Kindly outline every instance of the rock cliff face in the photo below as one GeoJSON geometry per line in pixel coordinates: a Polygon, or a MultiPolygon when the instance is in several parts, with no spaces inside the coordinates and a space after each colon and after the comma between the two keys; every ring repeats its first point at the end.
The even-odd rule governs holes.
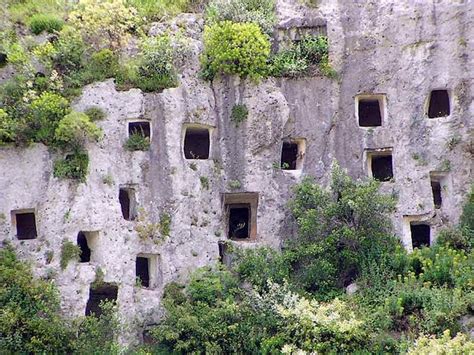
{"type": "Polygon", "coordinates": [[[203,21],[196,15],[181,15],[169,26],[155,25],[150,32],[157,35],[165,28],[184,28],[190,38],[191,52],[182,67],[179,87],[145,95],[139,89],[117,92],[113,80],[87,86],[74,106],[79,111],[98,105],[108,116],[98,123],[106,133],[102,142],[87,146],[91,160],[86,184],[55,179],[51,171],[56,154],[40,144],[24,148],[0,147],[0,239],[10,241],[24,258],[32,261],[37,275],[54,277],[60,289],[64,313],[73,316],[84,314],[92,283],[100,268],[104,282],[118,285],[118,302],[121,315],[138,324],[152,324],[159,319],[158,308],[165,283],[187,276],[190,270],[217,262],[227,241],[246,247],[269,245],[276,248],[295,231],[287,206],[292,187],[305,176],[311,176],[323,184],[327,182],[332,162],[336,160],[356,178],[389,174],[391,157],[393,178],[382,184],[382,191],[398,196],[397,209],[393,216],[394,229],[408,249],[412,248],[412,239],[427,238],[434,242],[440,227],[457,223],[463,200],[470,186],[474,148],[472,137],[474,106],[472,99],[474,66],[474,3],[467,1],[413,1],[409,3],[385,0],[371,1],[343,1],[323,0],[313,9],[288,0],[278,3],[279,22],[274,38],[295,38],[299,32],[324,31],[330,40],[330,63],[339,74],[338,80],[319,76],[300,79],[269,79],[256,83],[235,78],[222,78],[210,83],[198,78],[203,21]],[[59,266],[62,240],[75,241],[82,230],[91,250],[91,262],[71,262],[64,271],[59,266]],[[145,152],[129,152],[122,147],[128,136],[128,123],[147,120],[151,126],[151,149],[145,152]],[[209,159],[186,159],[184,145],[192,141],[192,132],[210,132],[209,159]],[[18,240],[15,212],[35,212],[37,239],[18,240]],[[299,155],[295,170],[279,170],[283,142],[294,142],[299,155]],[[161,221],[166,213],[171,216],[170,235],[164,239],[148,238],[139,232],[161,221]],[[136,284],[136,257],[148,258],[149,288],[136,284]],[[435,114],[444,110],[442,95],[430,98],[432,90],[446,90],[450,108],[441,117],[429,118],[430,105],[438,105],[435,114]],[[248,118],[237,126],[230,118],[234,104],[245,104],[249,111],[248,118]],[[244,218],[249,239],[230,240],[234,222],[244,218]],[[133,222],[124,219],[119,196],[129,193],[131,213],[139,215],[133,222]],[[364,128],[364,111],[380,107],[380,127],[370,123],[364,128]]]}

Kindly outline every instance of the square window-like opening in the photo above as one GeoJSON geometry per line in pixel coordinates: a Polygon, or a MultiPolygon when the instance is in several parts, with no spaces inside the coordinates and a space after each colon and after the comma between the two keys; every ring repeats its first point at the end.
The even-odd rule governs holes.
{"type": "Polygon", "coordinates": [[[377,127],[381,126],[385,118],[386,108],[386,94],[362,94],[355,97],[355,115],[357,119],[359,127],[377,127]]]}
{"type": "Polygon", "coordinates": [[[359,99],[358,104],[358,110],[359,126],[364,127],[376,127],[382,125],[382,117],[380,103],[379,99],[375,98],[376,99],[359,99]]]}
{"type": "Polygon", "coordinates": [[[450,103],[449,94],[447,90],[433,90],[430,95],[429,101],[428,116],[430,118],[434,118],[448,116],[450,115],[450,103]]]}
{"type": "Polygon", "coordinates": [[[34,211],[13,211],[12,214],[13,219],[16,230],[16,235],[19,240],[28,240],[35,239],[37,236],[36,220],[34,211]]]}
{"type": "Polygon", "coordinates": [[[129,122],[128,126],[128,130],[129,136],[136,134],[143,136],[141,137],[146,137],[150,138],[151,135],[150,122],[146,121],[138,121],[136,122],[129,122]]]}
{"type": "Polygon", "coordinates": [[[103,313],[100,307],[100,303],[103,301],[116,301],[118,293],[118,287],[113,284],[102,283],[100,286],[90,286],[89,297],[86,307],[85,314],[87,316],[92,315],[98,317],[103,313]]]}
{"type": "Polygon", "coordinates": [[[83,263],[90,262],[91,256],[91,251],[86,234],[86,233],[82,231],[78,233],[77,240],[77,245],[79,246],[80,250],[80,262],[83,263]]]}
{"type": "Polygon", "coordinates": [[[372,151],[367,152],[367,161],[368,165],[369,175],[376,180],[384,182],[390,181],[394,177],[393,172],[393,162],[392,153],[391,149],[382,149],[378,150],[372,151]]]}
{"type": "Polygon", "coordinates": [[[234,240],[252,240],[256,238],[257,226],[256,227],[257,219],[257,215],[258,193],[231,193],[229,194],[224,194],[224,198],[226,221],[227,237],[234,240]]]}
{"type": "Polygon", "coordinates": [[[236,205],[229,205],[229,220],[228,237],[232,239],[248,239],[250,236],[249,232],[250,230],[250,204],[238,204],[236,205]]]}
{"type": "Polygon", "coordinates": [[[410,226],[412,245],[413,248],[420,248],[423,246],[430,246],[430,225],[426,224],[416,223],[411,222],[410,226]]]}
{"type": "Polygon", "coordinates": [[[185,132],[184,143],[184,154],[186,159],[209,159],[210,143],[210,132],[208,128],[194,127],[187,127],[185,132]]]}
{"type": "Polygon", "coordinates": [[[122,215],[125,220],[132,221],[136,219],[136,202],[135,189],[128,187],[124,187],[119,189],[119,203],[120,201],[122,215]]]}
{"type": "Polygon", "coordinates": [[[140,257],[140,256],[136,258],[136,276],[137,282],[139,282],[142,287],[146,287],[146,288],[150,287],[150,262],[149,258],[145,257],[140,257]]]}

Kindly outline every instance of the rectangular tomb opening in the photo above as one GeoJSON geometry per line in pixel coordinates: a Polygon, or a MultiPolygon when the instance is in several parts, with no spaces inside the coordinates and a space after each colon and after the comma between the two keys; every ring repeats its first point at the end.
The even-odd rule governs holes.
{"type": "Polygon", "coordinates": [[[204,160],[209,158],[210,150],[210,130],[206,127],[200,127],[190,126],[186,127],[184,141],[184,154],[186,159],[200,159],[204,160]]]}
{"type": "Polygon", "coordinates": [[[12,211],[12,217],[14,225],[16,229],[16,235],[19,240],[27,240],[36,239],[37,237],[36,218],[34,210],[20,210],[16,211],[12,211]]]}
{"type": "Polygon", "coordinates": [[[430,95],[429,101],[428,116],[430,118],[444,117],[450,115],[450,103],[449,94],[447,90],[433,90],[430,95]]]}

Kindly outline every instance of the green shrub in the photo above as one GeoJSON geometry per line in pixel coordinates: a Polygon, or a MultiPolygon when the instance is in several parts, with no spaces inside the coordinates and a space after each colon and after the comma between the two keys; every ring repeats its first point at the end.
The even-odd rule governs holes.
{"type": "Polygon", "coordinates": [[[106,116],[106,114],[100,107],[94,106],[86,109],[84,112],[90,119],[92,122],[101,120],[105,118],[106,116]]]}
{"type": "Polygon", "coordinates": [[[229,21],[241,23],[254,23],[258,25],[264,33],[271,35],[273,31],[273,27],[276,20],[275,11],[275,0],[211,0],[206,10],[206,17],[208,24],[212,24],[223,21],[229,21]]]}
{"type": "Polygon", "coordinates": [[[74,353],[79,354],[119,354],[121,348],[118,342],[118,338],[120,327],[120,322],[117,313],[117,307],[115,302],[105,301],[100,302],[101,313],[100,316],[90,316],[78,318],[74,322],[74,327],[77,335],[73,342],[74,353]]]}
{"type": "Polygon", "coordinates": [[[211,80],[218,74],[235,75],[257,79],[266,74],[267,66],[267,62],[270,52],[270,43],[268,37],[262,33],[259,27],[252,23],[234,23],[227,21],[223,21],[210,26],[206,26],[204,32],[204,52],[202,58],[203,71],[202,74],[204,78],[211,80]]]}
{"type": "Polygon", "coordinates": [[[92,44],[94,48],[99,49],[105,47],[114,49],[118,49],[127,44],[130,37],[130,33],[135,29],[137,18],[135,9],[130,6],[126,6],[125,0],[81,0],[75,4],[73,11],[70,12],[68,18],[69,23],[80,33],[87,42],[92,44]]]}
{"type": "Polygon", "coordinates": [[[205,0],[127,0],[127,4],[134,7],[137,10],[140,17],[146,17],[147,22],[160,20],[166,17],[172,17],[180,13],[195,10],[199,10],[205,0]]]}
{"type": "Polygon", "coordinates": [[[66,76],[66,83],[68,83],[72,80],[70,77],[81,70],[84,64],[84,57],[86,50],[86,46],[79,33],[74,28],[67,26],[61,30],[58,40],[54,44],[56,51],[54,58],[54,65],[58,71],[66,76]]]}
{"type": "Polygon", "coordinates": [[[231,116],[231,121],[235,123],[236,125],[237,126],[248,118],[248,108],[243,104],[237,104],[232,107],[231,116]]]}
{"type": "Polygon", "coordinates": [[[88,170],[89,158],[87,152],[81,150],[77,150],[71,154],[67,155],[66,158],[57,160],[54,163],[54,176],[61,179],[73,179],[78,180],[81,182],[85,182],[87,175],[88,170]]]}
{"type": "Polygon", "coordinates": [[[399,242],[391,235],[391,224],[388,215],[393,210],[395,201],[391,197],[378,194],[379,183],[372,181],[365,182],[353,180],[336,165],[334,165],[330,190],[326,190],[317,185],[308,178],[295,187],[295,196],[289,205],[299,227],[298,238],[288,244],[286,251],[294,267],[294,281],[310,292],[317,292],[316,296],[321,297],[353,282],[366,266],[375,260],[379,260],[383,254],[392,253],[399,242]]]}
{"type": "Polygon", "coordinates": [[[440,338],[422,336],[415,340],[415,344],[411,347],[407,353],[409,355],[420,355],[443,354],[470,354],[474,353],[474,342],[465,334],[458,333],[454,338],[451,338],[449,331],[445,331],[440,338]]]}
{"type": "Polygon", "coordinates": [[[460,220],[460,227],[467,231],[470,239],[471,245],[474,244],[474,186],[472,184],[471,189],[466,202],[463,207],[463,211],[460,220]]]}
{"type": "Polygon", "coordinates": [[[456,332],[460,330],[460,326],[458,321],[461,316],[467,313],[473,301],[473,294],[465,295],[458,289],[453,290],[443,287],[430,287],[429,284],[424,284],[418,280],[413,273],[409,273],[406,277],[400,278],[392,292],[385,302],[385,310],[390,315],[391,321],[391,329],[397,331],[405,331],[417,334],[423,333],[428,334],[440,334],[447,329],[456,332]]]}
{"type": "Polygon", "coordinates": [[[49,92],[45,92],[32,102],[29,108],[30,113],[27,118],[29,130],[31,135],[35,141],[44,143],[45,144],[49,144],[53,142],[54,132],[62,118],[67,115],[70,110],[68,101],[63,97],[57,94],[49,92]]]}
{"type": "Polygon", "coordinates": [[[64,147],[69,147],[73,149],[76,149],[82,146],[89,140],[98,141],[102,136],[102,130],[94,124],[86,114],[73,111],[65,116],[59,123],[55,131],[55,139],[58,144],[64,147]]]}
{"type": "Polygon", "coordinates": [[[81,253],[81,250],[79,246],[68,240],[64,240],[61,246],[61,254],[60,265],[61,269],[65,270],[67,266],[71,260],[78,260],[81,253]]]}
{"type": "Polygon", "coordinates": [[[286,280],[290,280],[290,274],[291,266],[289,262],[285,257],[286,255],[268,247],[261,247],[263,248],[251,249],[240,249],[236,251],[237,257],[236,263],[233,267],[241,279],[249,282],[260,290],[266,289],[268,281],[272,281],[276,283],[282,283],[286,280]]]}
{"type": "Polygon", "coordinates": [[[34,279],[29,265],[19,261],[11,247],[2,247],[0,251],[0,310],[0,349],[6,353],[69,353],[73,350],[70,345],[73,334],[67,322],[59,317],[59,302],[58,293],[52,282],[34,279]]]}
{"type": "Polygon", "coordinates": [[[136,60],[129,63],[120,69],[117,79],[118,86],[127,87],[136,87],[146,92],[151,92],[177,86],[178,82],[177,73],[174,64],[174,60],[181,49],[179,43],[174,43],[168,34],[163,36],[145,38],[140,45],[141,50],[140,54],[136,60]]]}
{"type": "Polygon", "coordinates": [[[164,237],[166,237],[170,235],[171,227],[171,215],[165,212],[164,212],[160,214],[160,223],[159,221],[160,228],[159,226],[161,236],[164,237]]]}
{"type": "Polygon", "coordinates": [[[208,177],[202,176],[200,178],[201,187],[206,190],[209,190],[209,181],[208,177]]]}
{"type": "Polygon", "coordinates": [[[64,24],[63,20],[54,15],[48,14],[37,14],[32,16],[29,20],[29,27],[32,32],[37,35],[44,31],[51,33],[57,32],[61,30],[64,24]]]}
{"type": "Polygon", "coordinates": [[[98,81],[102,81],[108,78],[115,77],[119,69],[119,63],[117,55],[109,49],[103,49],[99,51],[92,54],[86,66],[86,68],[82,76],[83,84],[86,84],[98,81]]]}
{"type": "Polygon", "coordinates": [[[334,77],[335,73],[328,63],[328,52],[329,48],[327,36],[307,36],[297,43],[293,43],[290,47],[283,50],[273,56],[271,66],[272,75],[277,76],[295,77],[311,75],[318,70],[324,75],[330,77],[334,77]]]}
{"type": "Polygon", "coordinates": [[[150,146],[150,141],[149,137],[146,137],[143,133],[135,132],[131,134],[130,135],[124,146],[127,150],[132,151],[144,151],[149,150],[150,146]]]}
{"type": "Polygon", "coordinates": [[[0,107],[0,144],[5,143],[10,143],[15,141],[16,135],[16,125],[15,121],[11,119],[7,113],[2,109],[0,107]]]}

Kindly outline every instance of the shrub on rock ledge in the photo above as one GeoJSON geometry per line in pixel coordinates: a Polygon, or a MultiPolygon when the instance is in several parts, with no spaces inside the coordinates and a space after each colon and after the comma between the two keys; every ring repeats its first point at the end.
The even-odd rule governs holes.
{"type": "Polygon", "coordinates": [[[205,79],[212,80],[217,74],[238,75],[245,78],[257,79],[265,75],[267,68],[267,63],[270,53],[270,43],[268,37],[262,33],[258,25],[251,23],[233,23],[229,21],[223,21],[210,26],[206,26],[204,32],[204,45],[205,47],[202,59],[203,70],[202,74],[205,79]]]}

